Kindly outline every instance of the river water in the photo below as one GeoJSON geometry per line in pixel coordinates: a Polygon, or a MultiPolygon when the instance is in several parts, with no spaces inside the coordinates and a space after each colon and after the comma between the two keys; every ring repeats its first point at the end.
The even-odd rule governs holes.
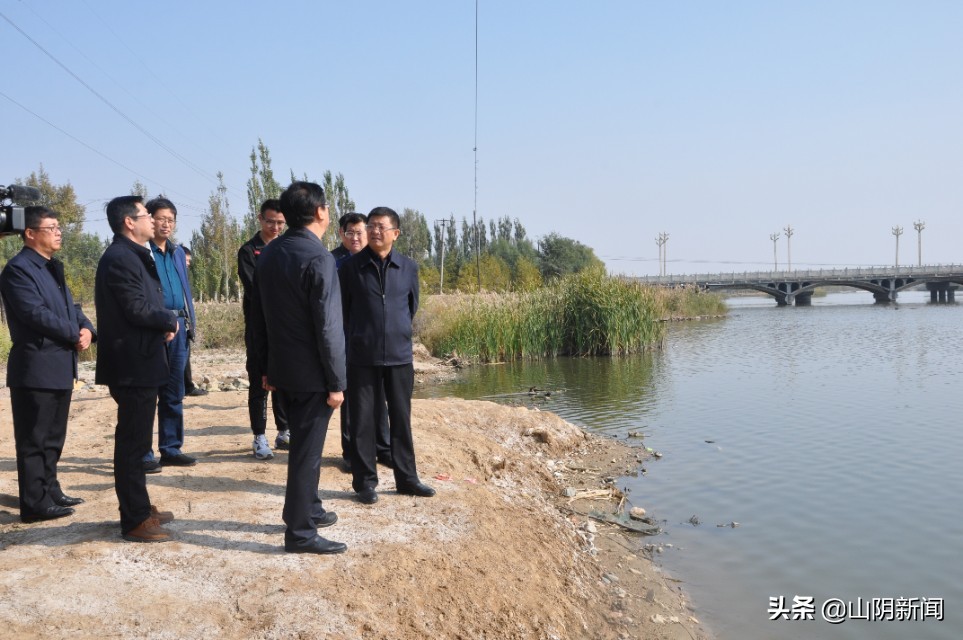
{"type": "Polygon", "coordinates": [[[664,351],[629,358],[568,359],[474,367],[462,378],[429,393],[477,398],[538,388],[556,390],[547,401],[509,395],[496,401],[538,405],[586,428],[652,448],[663,456],[645,463],[645,473],[619,480],[633,504],[664,523],[665,533],[649,540],[666,546],[658,561],[683,582],[699,617],[720,640],[749,638],[887,640],[963,638],[963,497],[963,349],[963,306],[928,304],[928,293],[902,293],[899,305],[874,306],[871,295],[860,292],[815,297],[813,307],[778,308],[770,298],[733,298],[726,319],[671,324],[664,351]],[[838,602],[852,610],[834,624],[829,604],[838,602]],[[643,442],[627,435],[639,430],[645,434],[643,442]]]}

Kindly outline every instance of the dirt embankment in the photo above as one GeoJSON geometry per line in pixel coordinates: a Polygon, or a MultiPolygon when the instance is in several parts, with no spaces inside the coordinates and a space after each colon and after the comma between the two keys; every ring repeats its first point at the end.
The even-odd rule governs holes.
{"type": "MultiPolygon", "coordinates": [[[[115,406],[104,388],[88,386],[75,392],[60,478],[68,493],[87,499],[72,518],[31,525],[19,523],[8,391],[0,391],[0,423],[10,445],[0,457],[0,628],[8,638],[303,638],[412,640],[427,638],[691,639],[704,637],[677,584],[663,576],[643,553],[648,539],[580,514],[614,510],[620,495],[605,478],[637,469],[639,450],[590,436],[551,413],[454,399],[415,401],[413,426],[420,476],[439,491],[433,499],[421,499],[395,494],[390,470],[381,467],[380,502],[366,507],[353,500],[349,476],[339,471],[338,415],[333,418],[325,449],[319,490],[327,508],[337,512],[341,520],[322,534],[348,544],[348,553],[327,557],[284,554],[281,518],[286,467],[284,451],[265,463],[253,460],[244,389],[233,389],[232,380],[244,377],[240,352],[195,353],[195,377],[209,376],[215,388],[208,396],[188,399],[185,451],[200,457],[193,468],[171,468],[147,477],[153,503],[175,512],[175,542],[150,545],[127,543],[120,539],[111,465],[115,406]]],[[[423,358],[416,375],[424,382],[451,372],[423,358]]]]}

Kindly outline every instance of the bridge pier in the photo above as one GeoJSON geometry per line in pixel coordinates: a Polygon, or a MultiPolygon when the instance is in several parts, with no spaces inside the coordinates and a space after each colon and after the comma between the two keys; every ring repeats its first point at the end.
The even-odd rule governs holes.
{"type": "Polygon", "coordinates": [[[955,303],[955,290],[958,288],[947,282],[930,282],[926,286],[930,293],[930,299],[931,303],[955,303]]]}
{"type": "Polygon", "coordinates": [[[812,306],[812,293],[804,293],[796,296],[796,306],[812,306]]]}

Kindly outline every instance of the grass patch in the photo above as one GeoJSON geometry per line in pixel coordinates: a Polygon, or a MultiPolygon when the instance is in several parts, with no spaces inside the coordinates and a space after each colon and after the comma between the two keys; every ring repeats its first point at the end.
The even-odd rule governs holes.
{"type": "Polygon", "coordinates": [[[601,268],[587,270],[562,279],[536,291],[524,293],[432,296],[426,299],[415,330],[423,343],[435,355],[457,355],[485,362],[558,356],[619,355],[640,352],[660,343],[664,333],[663,320],[671,317],[713,315],[725,313],[725,305],[718,296],[691,289],[674,291],[641,285],[631,280],[608,277],[601,268]]]}

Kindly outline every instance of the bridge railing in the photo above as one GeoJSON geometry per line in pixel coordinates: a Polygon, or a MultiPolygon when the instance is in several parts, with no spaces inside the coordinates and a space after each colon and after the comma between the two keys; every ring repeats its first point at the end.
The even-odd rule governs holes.
{"type": "Polygon", "coordinates": [[[672,275],[660,276],[638,276],[633,279],[644,284],[668,286],[677,286],[689,284],[698,286],[791,281],[796,282],[803,280],[834,281],[844,281],[853,279],[898,278],[917,278],[959,275],[963,274],[963,265],[951,264],[950,265],[892,266],[847,267],[815,270],[806,269],[756,271],[672,275]]]}

